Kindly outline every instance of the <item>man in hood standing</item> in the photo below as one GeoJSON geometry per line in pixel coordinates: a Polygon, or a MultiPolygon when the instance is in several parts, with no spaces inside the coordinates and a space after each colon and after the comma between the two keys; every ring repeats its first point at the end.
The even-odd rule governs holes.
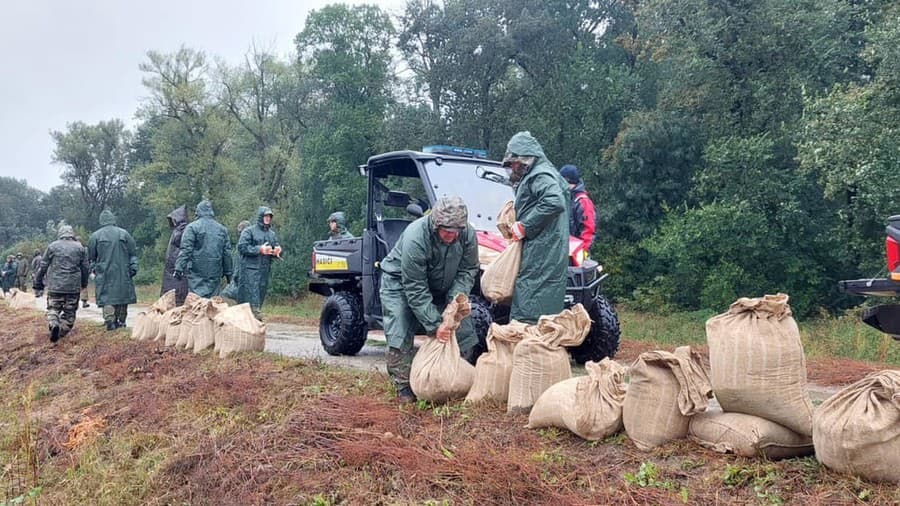
{"type": "Polygon", "coordinates": [[[246,228],[241,232],[237,249],[241,257],[240,261],[241,271],[239,275],[238,298],[238,303],[249,303],[257,319],[262,319],[261,310],[266,295],[272,259],[280,256],[282,250],[275,233],[271,228],[274,215],[270,208],[262,206],[258,208],[256,224],[246,228]]]}
{"type": "MultiPolygon", "coordinates": [[[[447,341],[453,333],[442,324],[442,311],[457,294],[469,295],[479,268],[477,239],[473,228],[467,223],[467,207],[459,196],[438,198],[431,214],[417,219],[408,225],[392,250],[381,263],[382,275],[380,294],[383,311],[383,324],[388,347],[386,358],[388,373],[397,390],[398,399],[402,402],[411,402],[416,399],[408,381],[414,352],[413,341],[416,329],[422,327],[426,334],[443,342],[447,341]]],[[[471,362],[473,349],[478,342],[471,318],[465,318],[456,332],[461,355],[471,362]]]]}
{"type": "Polygon", "coordinates": [[[24,257],[23,253],[18,253],[16,258],[17,264],[16,285],[19,290],[23,292],[27,291],[27,278],[29,270],[29,262],[24,257]]]}
{"type": "Polygon", "coordinates": [[[594,241],[595,237],[596,217],[594,204],[586,191],[584,182],[580,175],[579,169],[575,165],[567,164],[560,169],[560,174],[567,183],[571,197],[570,203],[569,234],[581,240],[584,251],[588,252],[594,241]]]}
{"type": "Polygon", "coordinates": [[[102,307],[103,315],[107,330],[114,330],[126,326],[127,305],[136,302],[135,288],[132,279],[137,273],[138,266],[137,262],[135,242],[131,235],[123,229],[116,226],[116,216],[107,208],[99,215],[101,228],[90,235],[88,247],[88,257],[95,275],[95,299],[98,306],[102,307]]]}
{"type": "Polygon", "coordinates": [[[345,215],[341,210],[333,213],[329,216],[327,221],[329,228],[329,239],[333,240],[340,239],[349,239],[354,237],[347,229],[345,215]]]}
{"type": "Polygon", "coordinates": [[[180,252],[181,245],[183,234],[188,222],[188,219],[186,206],[182,205],[168,214],[167,219],[169,225],[171,229],[171,233],[166,252],[160,296],[171,290],[175,289],[175,305],[180,306],[184,303],[188,290],[188,280],[183,277],[177,280],[174,275],[176,268],[176,262],[180,252]]]}
{"type": "Polygon", "coordinates": [[[39,266],[34,275],[33,287],[35,292],[47,290],[47,317],[51,343],[55,342],[69,333],[74,325],[81,290],[87,286],[90,270],[87,255],[83,246],[76,241],[72,226],[61,225],[58,232],[58,239],[50,244],[41,258],[39,266]]]}
{"type": "Polygon", "coordinates": [[[222,277],[229,283],[233,274],[233,269],[230,240],[226,227],[214,219],[213,206],[209,200],[202,200],[196,207],[196,219],[185,227],[180,244],[180,252],[176,261],[174,275],[176,279],[182,279],[187,271],[188,290],[206,299],[219,294],[222,277]]]}
{"type": "Polygon", "coordinates": [[[546,156],[537,140],[528,132],[519,132],[510,139],[503,162],[510,171],[510,179],[515,189],[515,210],[518,221],[512,226],[513,240],[522,241],[522,255],[520,269],[515,283],[509,318],[533,324],[543,315],[557,314],[563,310],[564,305],[568,260],[569,221],[568,212],[567,184],[546,156]]]}

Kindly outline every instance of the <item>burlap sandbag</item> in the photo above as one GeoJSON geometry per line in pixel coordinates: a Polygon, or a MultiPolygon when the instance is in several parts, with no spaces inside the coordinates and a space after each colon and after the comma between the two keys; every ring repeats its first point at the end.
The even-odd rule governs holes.
{"type": "Polygon", "coordinates": [[[722,453],[730,453],[747,458],[760,457],[772,460],[805,456],[813,454],[813,443],[811,438],[797,433],[774,422],[758,417],[741,413],[725,413],[720,410],[711,410],[691,416],[688,435],[690,439],[711,450],[722,453]]]}
{"type": "Polygon", "coordinates": [[[453,330],[453,334],[445,344],[435,339],[429,339],[418,350],[413,359],[410,372],[410,386],[418,398],[434,402],[444,402],[465,397],[474,382],[474,367],[459,356],[460,352],[455,333],[463,319],[469,316],[471,309],[467,296],[459,293],[446,307],[443,313],[443,324],[453,330]]]}
{"type": "Polygon", "coordinates": [[[538,399],[531,411],[527,428],[555,427],[566,428],[577,435],[588,440],[601,440],[622,430],[622,407],[626,392],[625,382],[626,368],[612,360],[605,358],[599,363],[589,361],[585,365],[588,375],[562,381],[547,389],[538,399]]]}
{"type": "Polygon", "coordinates": [[[623,421],[626,432],[640,450],[648,450],[672,440],[686,438],[691,415],[706,411],[712,392],[707,372],[702,363],[702,357],[688,346],[676,348],[674,353],[655,351],[641,354],[630,370],[630,380],[623,406],[623,421]]]}
{"type": "Polygon", "coordinates": [[[194,337],[192,323],[193,319],[199,314],[204,314],[209,304],[209,299],[204,298],[190,292],[185,300],[184,306],[185,310],[183,314],[181,328],[175,346],[179,348],[189,349],[193,349],[193,341],[194,337]]]}
{"type": "Polygon", "coordinates": [[[165,340],[167,325],[167,319],[164,317],[165,313],[175,307],[175,290],[170,290],[164,294],[152,305],[147,313],[147,319],[156,320],[152,323],[148,322],[148,332],[145,334],[147,339],[158,340],[165,340]],[[149,328],[155,328],[155,335],[150,335],[149,328]]]}
{"type": "Polygon", "coordinates": [[[164,346],[175,346],[179,339],[182,326],[182,322],[186,308],[187,307],[183,305],[169,310],[162,316],[165,323],[165,337],[164,346]]]}
{"type": "MultiPolygon", "coordinates": [[[[515,283],[521,264],[522,245],[520,241],[511,241],[506,248],[489,263],[482,274],[480,285],[483,296],[491,302],[507,305],[511,302],[515,283]]],[[[508,240],[512,238],[510,227],[516,221],[514,204],[509,200],[503,207],[497,217],[497,226],[504,238],[508,240]]]]}
{"type": "Polygon", "coordinates": [[[149,313],[147,312],[142,312],[135,316],[133,327],[131,329],[131,338],[138,340],[145,340],[150,332],[152,332],[152,337],[155,338],[157,329],[155,324],[155,320],[151,322],[148,317],[149,313]],[[153,328],[151,330],[150,328],[152,324],[153,328]]]}
{"type": "Polygon", "coordinates": [[[478,402],[486,400],[504,402],[508,401],[509,386],[512,369],[514,351],[516,344],[524,338],[525,331],[528,325],[524,323],[513,320],[507,325],[491,324],[486,339],[488,351],[482,354],[476,362],[473,384],[466,397],[466,402],[478,402]]]}
{"type": "Polygon", "coordinates": [[[723,411],[750,414],[775,422],[803,435],[812,435],[812,419],[814,408],[808,396],[806,363],[799,330],[790,310],[787,294],[778,294],[755,298],[742,298],[733,303],[728,312],[709,319],[706,324],[707,340],[709,346],[711,383],[723,411]]]}
{"type": "Polygon", "coordinates": [[[215,325],[215,347],[220,357],[224,358],[233,352],[252,351],[264,351],[265,345],[266,325],[255,318],[248,302],[223,309],[214,319],[215,325]]]}
{"type": "Polygon", "coordinates": [[[194,352],[198,353],[201,351],[214,346],[215,342],[215,325],[214,318],[228,307],[223,298],[217,296],[210,299],[205,306],[195,305],[193,309],[188,323],[192,339],[194,352]]]}
{"type": "Polygon", "coordinates": [[[515,347],[513,357],[513,368],[511,372],[507,410],[512,413],[528,411],[544,391],[556,383],[571,378],[570,358],[565,346],[576,346],[582,343],[590,328],[591,321],[585,309],[580,303],[572,308],[565,310],[558,315],[541,316],[537,325],[529,326],[523,339],[515,347]]]}
{"type": "Polygon", "coordinates": [[[851,474],[873,481],[900,483],[900,370],[886,370],[872,373],[826,400],[815,412],[813,423],[813,439],[817,459],[825,466],[836,471],[851,474]]]}
{"type": "Polygon", "coordinates": [[[20,310],[23,309],[28,310],[28,309],[32,310],[36,309],[36,299],[33,293],[23,292],[14,288],[10,290],[11,295],[10,300],[10,307],[20,310]]]}

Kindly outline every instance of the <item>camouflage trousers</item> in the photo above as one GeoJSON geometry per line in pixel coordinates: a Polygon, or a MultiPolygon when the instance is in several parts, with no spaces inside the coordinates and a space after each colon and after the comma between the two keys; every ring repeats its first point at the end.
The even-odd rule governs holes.
{"type": "Polygon", "coordinates": [[[79,301],[79,294],[47,293],[47,311],[46,315],[49,326],[58,326],[60,329],[60,335],[64,336],[71,330],[74,325],[79,301]]]}
{"type": "Polygon", "coordinates": [[[16,278],[16,284],[18,289],[23,292],[27,292],[27,281],[26,277],[22,276],[16,278]]]}
{"type": "Polygon", "coordinates": [[[121,305],[109,305],[103,306],[102,311],[103,318],[105,323],[117,323],[124,327],[127,315],[127,307],[126,303],[121,305]]]}

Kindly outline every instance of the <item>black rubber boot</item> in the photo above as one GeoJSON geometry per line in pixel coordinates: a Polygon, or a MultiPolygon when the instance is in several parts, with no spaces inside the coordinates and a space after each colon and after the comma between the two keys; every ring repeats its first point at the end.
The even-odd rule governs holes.
{"type": "Polygon", "coordinates": [[[407,386],[400,389],[397,394],[397,399],[401,404],[414,403],[417,401],[417,397],[411,389],[411,388],[407,386]]]}
{"type": "Polygon", "coordinates": [[[58,341],[60,336],[60,329],[58,325],[51,325],[49,326],[50,336],[50,341],[54,343],[58,341]]]}
{"type": "Polygon", "coordinates": [[[116,322],[114,321],[109,321],[111,322],[106,322],[106,330],[110,331],[115,330],[116,330],[117,326],[116,322]]]}
{"type": "Polygon", "coordinates": [[[90,303],[86,300],[82,301],[82,306],[83,308],[87,308],[90,307],[90,303]]]}

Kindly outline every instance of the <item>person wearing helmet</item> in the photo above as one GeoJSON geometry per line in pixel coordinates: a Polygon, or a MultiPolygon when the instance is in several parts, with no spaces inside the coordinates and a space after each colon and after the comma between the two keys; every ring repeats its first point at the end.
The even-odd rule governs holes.
{"type": "Polygon", "coordinates": [[[347,229],[345,215],[341,210],[330,214],[327,221],[329,228],[329,239],[333,240],[340,239],[349,239],[354,237],[347,229]]]}
{"type": "Polygon", "coordinates": [[[515,189],[515,208],[517,220],[511,228],[515,240],[523,242],[520,269],[515,282],[509,318],[534,325],[541,315],[559,314],[564,308],[568,261],[569,211],[566,182],[548,159],[537,140],[528,132],[519,132],[510,139],[503,162],[510,172],[510,179],[515,189]]]}
{"type": "Polygon", "coordinates": [[[29,263],[21,252],[16,255],[17,266],[16,285],[19,290],[23,292],[27,291],[27,278],[29,270],[29,263]]]}
{"type": "Polygon", "coordinates": [[[266,296],[271,264],[274,258],[280,258],[282,249],[272,228],[274,213],[269,207],[262,206],[258,208],[256,224],[246,228],[241,232],[237,248],[240,255],[240,265],[241,271],[239,275],[238,298],[238,303],[249,303],[256,319],[262,320],[261,308],[266,296]]]}
{"type": "MultiPolygon", "coordinates": [[[[409,376],[414,353],[413,342],[417,328],[423,328],[427,336],[446,342],[453,333],[442,324],[442,312],[448,302],[460,293],[468,296],[473,287],[479,266],[477,241],[474,228],[467,223],[467,207],[459,196],[446,196],[438,199],[431,213],[410,223],[404,231],[391,251],[380,264],[382,272],[380,295],[383,312],[383,324],[388,347],[386,354],[387,369],[401,402],[415,402],[415,396],[410,387],[409,376]]],[[[467,317],[462,322],[456,334],[462,356],[471,362],[477,339],[471,319],[467,317]]]]}
{"type": "Polygon", "coordinates": [[[46,290],[47,294],[47,317],[51,343],[55,342],[69,333],[75,324],[80,292],[88,283],[90,270],[87,253],[82,245],[75,240],[75,235],[71,226],[61,225],[58,232],[58,239],[50,244],[42,257],[37,271],[34,276],[33,288],[36,292],[46,290]]]}

